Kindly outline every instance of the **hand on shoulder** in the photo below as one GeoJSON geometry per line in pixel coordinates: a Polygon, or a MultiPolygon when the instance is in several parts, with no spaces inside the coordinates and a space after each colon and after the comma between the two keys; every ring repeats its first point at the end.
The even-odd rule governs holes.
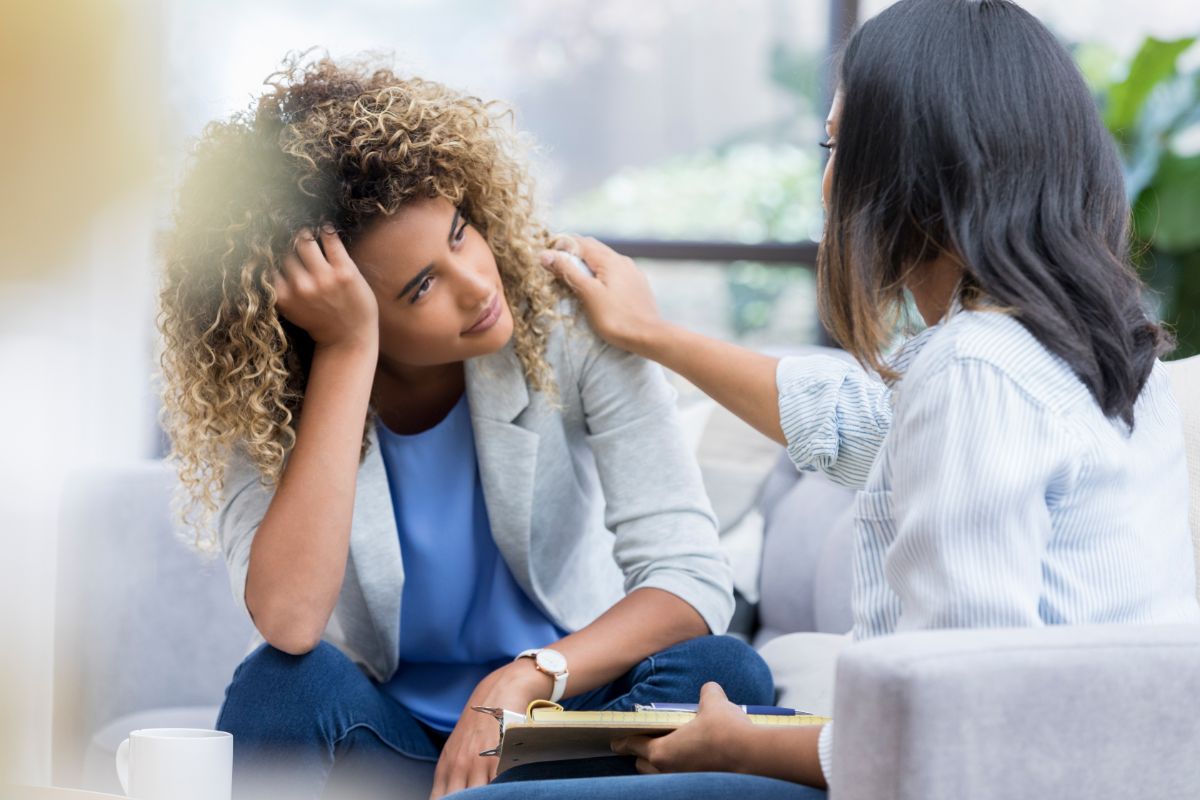
{"type": "Polygon", "coordinates": [[[647,277],[630,258],[623,256],[592,237],[562,237],[555,243],[557,247],[542,254],[542,264],[575,294],[596,333],[611,345],[640,354],[666,325],[659,312],[647,277]],[[582,269],[574,256],[581,258],[588,269],[582,269]]]}

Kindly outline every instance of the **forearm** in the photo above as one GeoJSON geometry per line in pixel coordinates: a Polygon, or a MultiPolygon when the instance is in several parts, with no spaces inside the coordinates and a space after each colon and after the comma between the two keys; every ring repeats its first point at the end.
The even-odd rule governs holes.
{"type": "Polygon", "coordinates": [[[687,379],[716,401],[768,437],[781,444],[786,444],[780,421],[779,404],[776,374],[778,359],[663,322],[640,332],[636,340],[620,343],[636,354],[657,362],[687,379]]]}
{"type": "Polygon", "coordinates": [[[822,726],[807,726],[790,729],[773,727],[749,727],[737,729],[736,740],[727,744],[730,755],[730,769],[737,772],[765,776],[821,788],[827,787],[827,781],[820,764],[818,745],[822,726]]]}
{"type": "Polygon", "coordinates": [[[633,591],[589,625],[559,641],[554,647],[566,656],[571,672],[566,694],[573,696],[612,682],[646,658],[678,643],[710,633],[700,614],[688,603],[675,595],[659,589],[646,588],[633,591]]]}
{"type": "MultiPolygon", "coordinates": [[[[659,589],[647,588],[633,591],[589,625],[551,645],[566,657],[570,674],[565,696],[575,696],[617,680],[644,659],[683,641],[708,634],[709,630],[700,614],[689,604],[675,595],[659,589]]],[[[511,665],[519,679],[526,680],[533,695],[530,699],[549,698],[554,680],[537,670],[528,658],[511,665]]]]}
{"type": "Polygon", "coordinates": [[[377,357],[377,346],[361,343],[351,348],[317,349],[312,363],[302,411],[297,424],[296,441],[269,507],[255,535],[251,548],[245,594],[246,604],[259,631],[271,645],[289,652],[305,652],[317,644],[337,601],[345,571],[362,434],[377,357]]]}

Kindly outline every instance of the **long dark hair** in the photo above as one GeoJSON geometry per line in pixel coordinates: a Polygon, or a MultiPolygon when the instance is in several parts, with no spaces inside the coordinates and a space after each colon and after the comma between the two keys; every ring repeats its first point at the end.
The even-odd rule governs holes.
{"type": "Polygon", "coordinates": [[[1142,285],[1129,261],[1129,212],[1118,155],[1083,79],[1067,51],[1038,20],[1008,0],[902,0],[864,24],[847,43],[839,68],[842,100],[826,232],[818,264],[822,319],[842,345],[866,364],[887,374],[880,355],[902,310],[905,276],[934,256],[947,253],[961,261],[965,272],[959,298],[968,309],[985,300],[1013,314],[1045,347],[1065,360],[1095,397],[1104,414],[1133,424],[1133,407],[1157,357],[1171,346],[1170,336],[1148,316],[1142,302],[1142,285]]]}

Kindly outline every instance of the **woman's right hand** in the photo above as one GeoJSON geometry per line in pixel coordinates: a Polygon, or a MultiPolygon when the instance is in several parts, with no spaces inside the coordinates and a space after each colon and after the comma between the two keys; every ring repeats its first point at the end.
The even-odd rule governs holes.
{"type": "Polygon", "coordinates": [[[595,277],[583,271],[564,253],[561,244],[555,244],[559,249],[545,251],[541,263],[570,288],[579,299],[596,333],[610,345],[649,357],[654,344],[667,326],[658,311],[649,282],[631,259],[621,255],[597,240],[589,237],[574,237],[564,242],[569,251],[583,258],[595,277]]]}
{"type": "Polygon", "coordinates": [[[295,237],[295,250],[283,258],[279,269],[270,278],[276,293],[276,308],[288,320],[307,331],[319,348],[364,345],[378,348],[378,304],[370,287],[350,257],[335,230],[327,225],[321,228],[319,245],[311,230],[304,229],[295,237]]]}

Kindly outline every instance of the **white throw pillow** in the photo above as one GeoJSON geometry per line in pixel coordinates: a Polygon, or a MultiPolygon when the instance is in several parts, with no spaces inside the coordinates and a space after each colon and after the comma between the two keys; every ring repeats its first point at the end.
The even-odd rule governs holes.
{"type": "Polygon", "coordinates": [[[1197,582],[1197,595],[1200,599],[1200,355],[1166,364],[1171,381],[1173,393],[1182,415],[1185,445],[1189,467],[1190,503],[1189,519],[1196,556],[1197,582]]]}

